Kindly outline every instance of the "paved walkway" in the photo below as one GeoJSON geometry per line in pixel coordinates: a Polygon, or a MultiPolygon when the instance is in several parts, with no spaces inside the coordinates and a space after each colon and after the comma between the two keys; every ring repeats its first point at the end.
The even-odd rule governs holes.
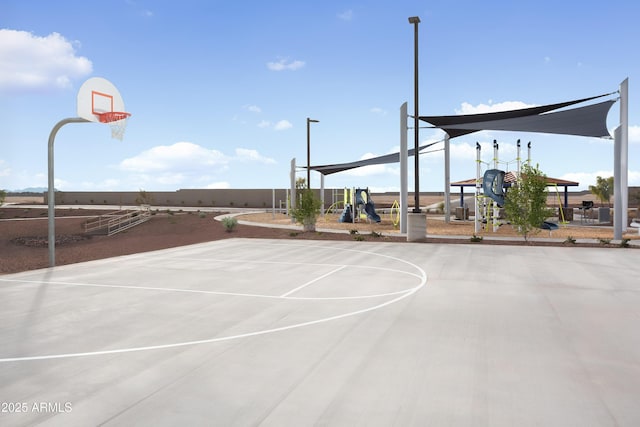
{"type": "Polygon", "coordinates": [[[0,276],[0,426],[174,425],[287,425],[607,426],[640,426],[640,343],[637,325],[640,318],[640,265],[636,250],[393,243],[233,239],[16,274],[0,276]]]}

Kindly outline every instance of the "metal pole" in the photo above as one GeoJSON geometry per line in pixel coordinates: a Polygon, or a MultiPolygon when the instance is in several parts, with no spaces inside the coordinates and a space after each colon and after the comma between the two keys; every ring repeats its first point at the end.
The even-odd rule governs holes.
{"type": "Polygon", "coordinates": [[[317,123],[320,121],[307,118],[307,172],[307,187],[309,190],[310,186],[310,123],[317,123]]]}
{"type": "Polygon", "coordinates": [[[407,104],[406,102],[401,105],[400,112],[400,233],[407,233],[408,201],[408,159],[407,134],[408,130],[407,125],[407,104]]]}
{"type": "Polygon", "coordinates": [[[296,184],[296,159],[297,158],[293,157],[290,163],[290,195],[287,206],[287,214],[290,215],[292,223],[295,223],[295,219],[293,215],[293,209],[295,209],[297,205],[296,184]]]}
{"type": "Polygon", "coordinates": [[[476,141],[476,179],[475,202],[474,230],[475,234],[480,232],[480,214],[481,207],[480,203],[481,173],[481,145],[476,141]]]}
{"type": "Polygon", "coordinates": [[[519,178],[520,174],[521,164],[521,143],[519,138],[517,141],[517,177],[515,178],[519,178]]]}
{"type": "Polygon", "coordinates": [[[623,223],[622,202],[623,194],[622,190],[623,184],[621,178],[622,140],[622,127],[618,126],[614,131],[614,189],[613,193],[614,197],[614,217],[613,221],[614,225],[614,240],[621,240],[623,233],[623,223]]]}
{"type": "Polygon", "coordinates": [[[620,85],[620,153],[621,157],[620,170],[620,181],[621,185],[620,189],[622,198],[621,202],[622,218],[622,230],[624,233],[627,229],[628,219],[628,77],[620,85]]]}
{"type": "Polygon", "coordinates": [[[414,192],[414,206],[413,213],[421,213],[419,198],[419,118],[419,111],[418,72],[418,24],[421,22],[418,16],[408,18],[410,23],[414,25],[414,183],[415,187],[414,192]]]}
{"type": "Polygon", "coordinates": [[[48,142],[48,241],[49,267],[55,267],[55,200],[54,177],[54,145],[55,137],[59,129],[63,126],[70,123],[79,123],[90,122],[83,118],[77,117],[75,118],[69,118],[59,121],[53,128],[50,134],[48,142]]]}
{"type": "Polygon", "coordinates": [[[450,160],[450,137],[446,133],[444,142],[445,146],[445,152],[444,150],[445,160],[445,170],[444,175],[445,185],[445,207],[444,209],[445,213],[445,223],[450,223],[450,160]]]}

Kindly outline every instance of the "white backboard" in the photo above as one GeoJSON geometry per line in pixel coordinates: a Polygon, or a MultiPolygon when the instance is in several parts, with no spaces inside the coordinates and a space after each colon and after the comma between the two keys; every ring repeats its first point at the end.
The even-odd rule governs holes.
{"type": "Polygon", "coordinates": [[[99,122],[99,113],[112,112],[126,112],[123,100],[118,90],[112,83],[105,79],[100,77],[95,77],[89,79],[83,83],[78,92],[77,99],[77,116],[93,122],[99,122]]]}

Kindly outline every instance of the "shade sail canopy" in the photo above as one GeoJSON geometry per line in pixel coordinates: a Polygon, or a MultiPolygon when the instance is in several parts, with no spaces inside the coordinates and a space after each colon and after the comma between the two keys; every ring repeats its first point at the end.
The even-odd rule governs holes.
{"type": "MultiPolygon", "coordinates": [[[[311,166],[310,169],[317,171],[324,175],[328,175],[360,167],[381,164],[396,163],[400,161],[400,152],[389,154],[368,159],[345,163],[327,165],[311,166]]],[[[442,141],[437,141],[420,146],[418,151],[420,151],[436,144],[442,141]]],[[[413,156],[415,149],[408,149],[408,156],[413,156]]]]}
{"type": "MultiPolygon", "coordinates": [[[[579,182],[572,181],[556,178],[549,177],[545,177],[545,179],[547,186],[578,186],[579,182]]],[[[473,179],[469,179],[450,183],[452,187],[476,187],[476,178],[471,178],[473,179]]],[[[507,171],[505,175],[504,180],[504,186],[509,187],[513,185],[517,180],[517,174],[511,171],[507,171]]],[[[482,177],[479,182],[482,183],[482,177]]]]}
{"type": "Polygon", "coordinates": [[[555,104],[516,110],[480,114],[447,116],[421,116],[420,120],[427,122],[445,131],[452,138],[483,130],[493,130],[527,132],[546,133],[585,136],[592,137],[610,137],[606,124],[607,114],[616,100],[609,100],[581,107],[557,111],[563,108],[593,100],[598,98],[613,95],[609,93],[603,95],[555,104]]]}

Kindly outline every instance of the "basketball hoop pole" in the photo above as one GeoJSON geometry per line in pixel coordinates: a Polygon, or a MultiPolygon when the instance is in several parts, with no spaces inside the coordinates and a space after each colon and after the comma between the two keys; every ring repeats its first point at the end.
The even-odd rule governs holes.
{"type": "Polygon", "coordinates": [[[48,142],[48,238],[49,260],[49,267],[55,267],[55,204],[54,181],[54,143],[55,137],[59,129],[63,126],[70,123],[84,123],[90,121],[83,118],[77,117],[73,118],[63,119],[54,126],[50,134],[48,142]]]}

